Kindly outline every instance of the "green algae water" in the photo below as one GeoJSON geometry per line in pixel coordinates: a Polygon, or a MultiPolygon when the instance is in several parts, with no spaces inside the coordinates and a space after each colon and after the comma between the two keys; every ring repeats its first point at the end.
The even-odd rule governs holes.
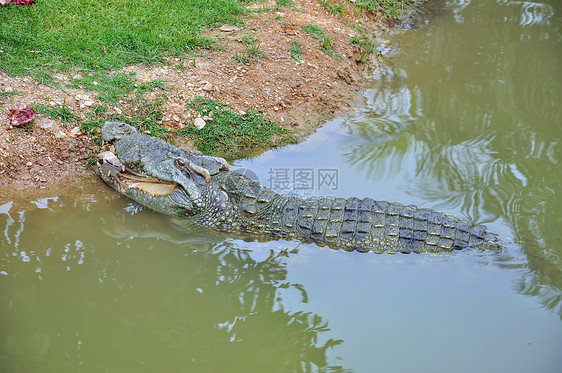
{"type": "Polygon", "coordinates": [[[70,194],[53,194],[23,202],[0,193],[0,372],[410,372],[558,372],[562,363],[562,109],[562,3],[554,2],[464,0],[431,2],[431,9],[412,25],[412,29],[392,36],[384,45],[385,60],[375,71],[362,108],[329,122],[305,142],[235,164],[265,185],[289,194],[369,197],[436,209],[487,225],[507,243],[503,253],[468,250],[451,253],[414,255],[362,254],[285,241],[257,242],[251,237],[235,237],[188,227],[178,228],[170,220],[122,197],[101,182],[70,194]]]}

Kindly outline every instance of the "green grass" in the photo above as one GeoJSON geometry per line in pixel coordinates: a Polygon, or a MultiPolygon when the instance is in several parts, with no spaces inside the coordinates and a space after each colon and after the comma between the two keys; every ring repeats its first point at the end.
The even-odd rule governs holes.
{"type": "Polygon", "coordinates": [[[301,62],[302,60],[302,56],[303,52],[301,43],[296,41],[291,41],[291,46],[289,50],[291,57],[297,61],[297,62],[301,62]]]}
{"type": "Polygon", "coordinates": [[[276,3],[278,7],[288,6],[289,7],[294,7],[294,5],[295,5],[293,0],[276,0],[276,3]]]}
{"type": "Polygon", "coordinates": [[[135,73],[126,73],[122,72],[108,73],[95,72],[86,74],[84,76],[72,79],[68,87],[73,88],[80,88],[98,93],[97,98],[100,100],[110,104],[116,104],[120,98],[124,97],[129,93],[135,91],[139,94],[159,88],[165,90],[162,80],[156,80],[152,81],[147,84],[137,84],[135,78],[135,73]]]}
{"type": "Polygon", "coordinates": [[[375,12],[379,12],[385,15],[387,19],[392,19],[399,18],[400,14],[405,8],[406,3],[410,3],[413,1],[407,0],[356,0],[354,4],[360,8],[366,9],[375,12]]]}
{"type": "Polygon", "coordinates": [[[332,37],[327,36],[322,39],[322,44],[321,49],[324,53],[333,58],[337,60],[339,60],[343,59],[343,58],[340,53],[336,51],[333,47],[332,41],[332,37]]]}
{"type": "Polygon", "coordinates": [[[247,33],[247,34],[237,39],[234,40],[245,45],[245,49],[242,51],[238,51],[234,53],[233,59],[238,62],[244,64],[246,63],[257,62],[259,58],[263,57],[266,54],[261,50],[259,48],[261,44],[257,38],[251,33],[247,33]]]}
{"type": "Polygon", "coordinates": [[[320,48],[322,52],[335,59],[340,59],[342,58],[341,54],[334,49],[332,42],[332,37],[326,35],[322,28],[316,25],[312,24],[308,24],[303,26],[303,30],[308,33],[314,38],[321,41],[321,45],[320,48]]]}
{"type": "Polygon", "coordinates": [[[338,14],[343,15],[345,11],[342,3],[333,4],[333,3],[327,0],[321,0],[321,3],[326,10],[331,14],[338,14]]]}
{"type": "Polygon", "coordinates": [[[250,33],[245,33],[247,34],[237,39],[235,39],[236,41],[247,45],[251,45],[259,41],[258,40],[254,35],[250,33]]]}
{"type": "Polygon", "coordinates": [[[71,108],[66,105],[66,99],[63,103],[52,106],[44,105],[32,105],[32,108],[37,112],[45,115],[52,119],[60,120],[66,126],[69,122],[73,122],[77,120],[77,117],[74,113],[71,108]]]}
{"type": "Polygon", "coordinates": [[[91,155],[87,157],[85,162],[84,163],[84,169],[86,170],[93,169],[93,168],[99,160],[97,159],[97,155],[93,154],[91,154],[91,155]]]}
{"type": "MultiPolygon", "coordinates": [[[[97,143],[101,143],[101,137],[99,136],[101,128],[106,121],[119,121],[128,123],[136,127],[144,133],[154,136],[164,138],[168,137],[168,132],[161,124],[161,120],[163,116],[162,106],[164,105],[166,97],[165,92],[165,88],[160,80],[155,80],[145,84],[135,85],[134,83],[128,84],[120,91],[111,91],[109,96],[100,95],[97,97],[106,103],[94,105],[86,115],[87,119],[80,124],[81,130],[90,136],[97,143]],[[144,98],[144,93],[155,90],[160,91],[155,100],[148,100],[144,98]],[[110,113],[108,106],[109,104],[120,107],[123,110],[121,114],[110,113]]],[[[134,75],[127,74],[126,76],[130,78],[134,75]]]]}
{"type": "Polygon", "coordinates": [[[0,69],[10,74],[31,74],[39,78],[47,78],[52,70],[82,69],[86,70],[115,69],[131,64],[142,63],[153,63],[171,55],[180,55],[200,47],[210,48],[215,45],[214,40],[202,33],[205,28],[219,26],[224,23],[241,24],[239,17],[245,11],[240,0],[185,0],[181,1],[163,0],[69,0],[65,1],[43,0],[36,5],[23,7],[12,6],[0,8],[0,48],[3,52],[0,56],[0,69]]]}
{"type": "Polygon", "coordinates": [[[200,97],[196,97],[188,104],[188,108],[195,110],[201,116],[208,116],[212,118],[201,131],[192,125],[177,131],[177,134],[193,139],[199,150],[206,154],[225,157],[231,159],[249,155],[253,149],[283,145],[296,142],[296,138],[289,134],[287,130],[273,122],[266,119],[259,113],[252,112],[241,114],[231,111],[226,104],[216,102],[212,100],[200,97]]]}
{"type": "Polygon", "coordinates": [[[370,36],[359,27],[354,27],[358,33],[354,37],[350,38],[350,43],[357,47],[361,49],[361,55],[358,62],[366,62],[367,56],[372,54],[376,55],[380,55],[380,52],[377,47],[373,38],[370,36]]]}
{"type": "Polygon", "coordinates": [[[312,24],[307,24],[302,27],[304,31],[308,33],[313,37],[319,40],[320,40],[325,37],[325,33],[323,29],[320,27],[316,25],[312,24]]]}
{"type": "Polygon", "coordinates": [[[370,54],[379,54],[379,52],[376,46],[373,41],[370,40],[366,37],[360,34],[357,34],[357,35],[351,38],[350,41],[351,44],[361,48],[366,52],[370,54]]]}
{"type": "Polygon", "coordinates": [[[249,155],[257,149],[265,149],[272,146],[279,146],[291,143],[296,143],[297,139],[286,130],[275,123],[266,119],[259,113],[252,113],[240,114],[229,110],[228,105],[198,96],[188,104],[188,108],[193,110],[201,116],[210,116],[213,120],[208,120],[206,125],[201,131],[193,126],[188,126],[183,129],[170,132],[160,123],[163,116],[162,107],[165,101],[163,95],[161,100],[151,101],[146,101],[141,94],[142,90],[136,90],[133,95],[128,95],[126,105],[131,107],[121,115],[109,114],[107,106],[103,104],[94,106],[87,115],[88,119],[80,124],[81,130],[92,138],[94,142],[101,144],[101,128],[106,121],[121,121],[130,124],[143,133],[173,141],[175,136],[192,140],[200,151],[206,154],[225,157],[229,159],[233,159],[249,155]]]}
{"type": "Polygon", "coordinates": [[[20,94],[20,92],[16,90],[9,91],[1,90],[0,91],[0,100],[4,99],[5,98],[12,97],[12,96],[20,94]]]}
{"type": "Polygon", "coordinates": [[[270,6],[270,2],[267,0],[243,0],[242,3],[249,4],[262,4],[262,6],[255,9],[251,11],[256,12],[261,12],[280,11],[284,7],[289,7],[294,8],[296,3],[292,0],[275,0],[275,6],[270,6]]]}
{"type": "Polygon", "coordinates": [[[257,61],[266,54],[263,51],[259,49],[260,43],[250,44],[242,51],[240,52],[235,52],[233,59],[239,63],[244,64],[253,62],[257,62],[257,61]]]}

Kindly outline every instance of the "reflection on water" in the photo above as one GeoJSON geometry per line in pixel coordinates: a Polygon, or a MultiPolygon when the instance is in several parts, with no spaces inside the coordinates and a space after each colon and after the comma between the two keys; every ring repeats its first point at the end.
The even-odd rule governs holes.
{"type": "Polygon", "coordinates": [[[150,371],[355,372],[390,371],[472,372],[476,371],[557,372],[561,364],[562,224],[562,114],[561,110],[562,12],[560,1],[539,2],[466,0],[431,2],[435,9],[416,31],[396,35],[384,46],[391,56],[377,70],[364,107],[349,116],[336,118],[302,144],[267,153],[256,159],[238,161],[236,165],[251,170],[262,183],[272,185],[272,170],[337,170],[337,188],[290,191],[306,194],[370,197],[433,208],[486,224],[512,244],[501,254],[470,250],[438,255],[382,255],[351,253],[292,242],[257,242],[251,237],[237,237],[190,227],[176,228],[169,220],[121,197],[102,184],[76,196],[53,195],[23,204],[0,199],[0,372],[150,371]]]}
{"type": "Polygon", "coordinates": [[[379,67],[375,73],[375,85],[367,94],[368,103],[364,113],[354,118],[349,130],[356,135],[345,138],[346,161],[372,178],[384,179],[395,173],[406,173],[414,194],[424,196],[440,208],[460,207],[464,215],[476,221],[493,222],[503,219],[508,221],[526,252],[531,271],[518,286],[521,292],[540,296],[544,305],[562,314],[560,306],[562,283],[562,233],[560,229],[562,205],[562,110],[559,104],[562,98],[561,4],[502,1],[494,3],[482,1],[449,1],[444,6],[453,12],[440,12],[437,23],[414,35],[406,35],[389,63],[379,67]]]}
{"type": "Polygon", "coordinates": [[[327,363],[326,350],[340,344],[342,340],[326,339],[319,343],[319,334],[330,330],[326,320],[312,312],[292,312],[284,309],[281,291],[293,292],[306,303],[307,293],[303,287],[286,279],[286,257],[277,253],[255,260],[250,250],[245,250],[223,237],[204,235],[196,230],[181,232],[174,229],[168,220],[121,198],[103,198],[109,192],[105,188],[76,202],[56,197],[33,202],[38,208],[12,212],[8,203],[0,211],[7,219],[1,243],[5,249],[0,260],[2,271],[0,299],[2,318],[2,341],[0,349],[0,371],[115,371],[144,369],[154,371],[225,371],[234,366],[245,366],[245,371],[258,372],[312,371],[341,369],[327,363]],[[80,219],[84,212],[88,219],[80,219]]]}
{"type": "MultiPolygon", "coordinates": [[[[3,249],[0,258],[0,372],[149,371],[230,371],[233,366],[248,372],[368,372],[373,369],[388,371],[397,366],[409,370],[429,360],[439,362],[437,371],[450,371],[466,353],[482,355],[493,370],[508,365],[511,371],[524,371],[539,366],[545,372],[558,365],[559,326],[525,297],[511,295],[510,280],[522,274],[525,259],[480,252],[459,252],[452,255],[373,255],[337,251],[289,242],[247,242],[193,227],[175,228],[169,220],[117,195],[100,183],[99,189],[78,199],[61,196],[32,202],[24,206],[7,203],[0,207],[0,220],[5,228],[0,240],[3,249]],[[414,354],[403,360],[404,344],[416,346],[414,354]],[[509,362],[492,347],[505,345],[509,362]],[[441,351],[452,343],[457,347],[444,358],[441,351]]],[[[482,368],[481,360],[471,360],[464,372],[482,368]]]]}

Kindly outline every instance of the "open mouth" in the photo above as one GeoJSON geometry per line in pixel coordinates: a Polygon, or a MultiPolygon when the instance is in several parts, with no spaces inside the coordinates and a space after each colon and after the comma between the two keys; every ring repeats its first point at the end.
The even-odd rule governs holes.
{"type": "Polygon", "coordinates": [[[178,185],[177,183],[164,181],[150,176],[137,173],[127,166],[123,165],[119,159],[112,152],[102,152],[99,156],[102,160],[103,164],[98,164],[98,168],[101,174],[104,179],[112,179],[119,187],[125,191],[132,189],[136,189],[148,194],[155,196],[162,196],[171,194],[178,185]]]}

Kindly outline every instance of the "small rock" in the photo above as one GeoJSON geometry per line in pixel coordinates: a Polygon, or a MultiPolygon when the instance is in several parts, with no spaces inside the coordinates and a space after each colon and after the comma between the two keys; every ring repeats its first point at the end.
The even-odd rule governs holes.
{"type": "Polygon", "coordinates": [[[94,103],[94,102],[90,100],[86,100],[85,102],[84,100],[84,105],[87,107],[91,107],[94,103]]]}
{"type": "Polygon", "coordinates": [[[31,161],[30,163],[29,161],[25,164],[28,166],[32,166],[33,165],[31,161]]]}
{"type": "Polygon", "coordinates": [[[57,138],[62,138],[66,137],[66,134],[62,131],[60,131],[56,133],[55,136],[57,138]]]}
{"type": "Polygon", "coordinates": [[[198,117],[199,118],[195,118],[193,124],[200,130],[205,127],[206,123],[202,118],[198,117]]]}
{"type": "Polygon", "coordinates": [[[178,122],[180,121],[180,117],[176,114],[172,115],[172,117],[173,121],[178,122]]]}
{"type": "Polygon", "coordinates": [[[202,89],[206,91],[211,91],[213,89],[213,85],[211,83],[207,83],[203,85],[202,89]]]}
{"type": "Polygon", "coordinates": [[[225,32],[229,32],[238,31],[240,30],[237,26],[229,24],[225,24],[219,28],[220,31],[225,32]]]}
{"type": "Polygon", "coordinates": [[[77,126],[73,128],[70,132],[70,133],[72,136],[76,136],[76,135],[80,134],[80,127],[77,126]]]}
{"type": "Polygon", "coordinates": [[[38,125],[40,128],[47,129],[53,126],[54,122],[51,120],[46,118],[38,125]]]}

